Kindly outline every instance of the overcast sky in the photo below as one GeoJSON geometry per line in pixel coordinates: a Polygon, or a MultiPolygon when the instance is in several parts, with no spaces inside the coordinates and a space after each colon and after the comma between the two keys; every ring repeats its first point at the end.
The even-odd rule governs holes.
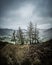
{"type": "Polygon", "coordinates": [[[45,29],[43,28],[48,28],[52,27],[52,0],[0,0],[0,28],[7,28],[14,29],[18,29],[19,26],[21,26],[21,28],[26,29],[26,28],[28,25],[28,24],[30,21],[34,23],[33,24],[37,23],[39,28],[45,29]]]}

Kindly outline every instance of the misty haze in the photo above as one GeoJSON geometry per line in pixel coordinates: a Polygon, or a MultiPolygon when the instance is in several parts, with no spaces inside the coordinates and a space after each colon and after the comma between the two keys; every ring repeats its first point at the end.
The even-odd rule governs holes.
{"type": "Polygon", "coordinates": [[[0,65],[51,65],[52,63],[52,0],[0,0],[0,65]]]}

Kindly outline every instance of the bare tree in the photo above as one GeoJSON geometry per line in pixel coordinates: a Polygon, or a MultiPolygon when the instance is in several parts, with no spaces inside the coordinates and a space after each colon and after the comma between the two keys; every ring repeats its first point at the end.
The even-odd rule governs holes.
{"type": "Polygon", "coordinates": [[[32,22],[30,22],[28,28],[27,32],[28,30],[28,35],[30,43],[31,44],[39,43],[39,31],[37,27],[37,24],[35,24],[35,28],[32,22]]]}
{"type": "Polygon", "coordinates": [[[32,37],[34,42],[32,43],[39,43],[39,31],[37,27],[37,24],[35,24],[35,29],[34,30],[33,37],[32,37]]]}
{"type": "Polygon", "coordinates": [[[24,44],[24,39],[22,30],[19,26],[18,33],[17,37],[21,44],[24,44]]]}
{"type": "Polygon", "coordinates": [[[16,44],[16,38],[15,29],[13,32],[11,41],[14,41],[16,44]]]}
{"type": "Polygon", "coordinates": [[[34,23],[30,22],[28,28],[28,30],[27,30],[30,43],[31,45],[33,40],[32,40],[33,28],[33,24],[34,23]]]}

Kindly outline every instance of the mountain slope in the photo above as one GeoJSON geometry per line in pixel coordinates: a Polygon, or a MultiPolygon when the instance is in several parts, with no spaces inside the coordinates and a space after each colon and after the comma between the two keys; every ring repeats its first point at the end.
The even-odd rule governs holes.
{"type": "MultiPolygon", "coordinates": [[[[45,41],[48,40],[52,39],[52,28],[48,29],[39,29],[39,34],[40,38],[44,39],[45,41]]],[[[9,37],[10,35],[10,39],[14,31],[15,30],[10,29],[0,29],[0,36],[4,37],[3,36],[9,37]]],[[[25,36],[27,36],[27,30],[23,29],[21,30],[23,31],[25,36]]],[[[18,30],[15,31],[18,32],[18,30]]]]}
{"type": "Polygon", "coordinates": [[[4,65],[4,64],[7,65],[51,65],[52,63],[52,40],[50,40],[41,44],[35,45],[19,45],[7,44],[4,48],[0,49],[0,55],[1,53],[0,57],[1,56],[0,60],[1,62],[0,63],[4,65]]]}

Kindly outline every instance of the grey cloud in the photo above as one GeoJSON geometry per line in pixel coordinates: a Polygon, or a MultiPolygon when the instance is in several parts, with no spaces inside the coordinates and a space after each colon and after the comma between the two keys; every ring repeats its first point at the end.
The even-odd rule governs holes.
{"type": "Polygon", "coordinates": [[[46,23],[49,23],[52,24],[52,0],[0,0],[0,2],[1,4],[0,4],[0,27],[7,27],[6,23],[8,23],[8,27],[13,23],[16,24],[16,23],[19,23],[20,25],[22,25],[20,24],[21,23],[23,24],[24,23],[24,26],[23,27],[25,27],[26,24],[27,24],[27,21],[30,21],[30,20],[33,21],[34,24],[36,22],[40,24],[46,24],[46,23]],[[16,15],[16,13],[10,13],[11,11],[14,11],[14,10],[19,10],[19,8],[24,7],[25,3],[26,5],[30,3],[31,4],[34,6],[34,10],[32,15],[32,20],[31,20],[31,18],[26,20],[26,19],[24,20],[24,19],[21,19],[20,15],[16,15]],[[2,18],[8,18],[4,20],[4,19],[2,20],[2,18]],[[8,21],[8,19],[11,19],[11,21],[8,21]],[[37,19],[34,16],[36,16],[37,15],[37,19]],[[38,17],[42,18],[42,19],[40,19],[38,17]],[[35,7],[36,7],[36,10],[35,10],[35,7]],[[26,23],[24,23],[25,21],[26,23]],[[36,21],[34,22],[34,21],[36,21]],[[4,26],[3,25],[4,25],[4,26]]]}
{"type": "Polygon", "coordinates": [[[35,4],[37,8],[38,13],[39,11],[39,16],[48,17],[52,17],[52,0],[36,0],[36,3],[35,4]]]}
{"type": "Polygon", "coordinates": [[[15,9],[20,7],[22,3],[23,5],[25,1],[26,4],[30,2],[31,3],[35,6],[36,6],[38,12],[40,13],[39,16],[48,17],[52,17],[52,0],[0,0],[1,3],[0,6],[1,11],[0,9],[1,15],[0,16],[5,15],[7,10],[12,9],[14,10],[15,9]]]}

